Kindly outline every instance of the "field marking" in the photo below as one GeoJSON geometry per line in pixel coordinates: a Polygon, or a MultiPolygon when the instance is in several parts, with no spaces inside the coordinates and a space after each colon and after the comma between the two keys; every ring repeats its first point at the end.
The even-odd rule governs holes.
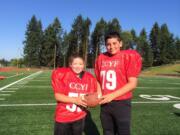
{"type": "Polygon", "coordinates": [[[42,73],[42,71],[38,71],[38,72],[32,74],[19,80],[5,86],[1,88],[0,87],[0,91],[1,91],[15,84],[28,78],[36,75],[42,73]]]}
{"type": "Polygon", "coordinates": [[[5,90],[7,91],[1,91],[1,92],[5,93],[8,92],[6,93],[11,92],[9,93],[14,92],[16,91],[9,91],[5,90]]]}
{"type": "Polygon", "coordinates": [[[10,96],[12,94],[0,94],[0,96],[10,96]]]}
{"type": "Polygon", "coordinates": [[[175,104],[172,106],[178,109],[180,109],[180,104],[175,104]]]}
{"type": "Polygon", "coordinates": [[[15,77],[21,75],[23,75],[23,73],[19,73],[21,74],[18,74],[7,77],[5,78],[10,78],[15,77]]]}
{"type": "MultiPolygon", "coordinates": [[[[20,107],[23,106],[21,107],[32,106],[54,106],[57,104],[55,103],[44,103],[40,104],[0,104],[0,107],[20,107]]],[[[180,103],[180,101],[158,101],[160,102],[156,101],[149,102],[145,101],[146,102],[140,101],[132,101],[133,104],[152,104],[167,103],[180,103]]]]}
{"type": "Polygon", "coordinates": [[[48,79],[52,77],[48,76],[43,76],[45,77],[41,76],[37,78],[44,79],[48,79]]]}
{"type": "Polygon", "coordinates": [[[4,98],[0,98],[0,101],[5,100],[4,98]]]}
{"type": "Polygon", "coordinates": [[[41,85],[28,85],[30,86],[27,85],[22,87],[25,88],[52,88],[52,86],[50,85],[45,86],[41,85]]]}
{"type": "Polygon", "coordinates": [[[167,83],[162,81],[158,81],[152,82],[145,81],[143,82],[139,82],[142,83],[155,84],[166,83],[164,84],[172,85],[170,84],[175,85],[180,85],[180,83],[176,82],[178,83],[174,82],[170,83],[170,82],[167,83]]]}
{"type": "Polygon", "coordinates": [[[10,107],[17,106],[15,107],[22,106],[55,106],[57,104],[55,103],[43,103],[45,104],[41,103],[43,104],[0,104],[0,107],[10,107]]]}
{"type": "Polygon", "coordinates": [[[141,87],[137,87],[135,88],[146,89],[167,89],[165,90],[172,89],[179,89],[179,87],[152,87],[154,86],[150,87],[143,87],[139,86],[141,87]]]}
{"type": "MultiPolygon", "coordinates": [[[[10,88],[6,88],[9,90],[15,90],[20,89],[16,87],[12,87],[10,88]]],[[[1,90],[1,92],[2,92],[2,91],[1,90]]]]}
{"type": "Polygon", "coordinates": [[[150,101],[152,102],[146,101],[132,101],[133,104],[149,104],[154,103],[152,104],[165,103],[180,103],[180,99],[179,101],[150,101]]]}
{"type": "Polygon", "coordinates": [[[31,80],[32,83],[32,81],[34,82],[38,81],[36,82],[42,82],[40,81],[45,82],[49,82],[49,80],[44,80],[46,79],[42,80],[31,80]]]}

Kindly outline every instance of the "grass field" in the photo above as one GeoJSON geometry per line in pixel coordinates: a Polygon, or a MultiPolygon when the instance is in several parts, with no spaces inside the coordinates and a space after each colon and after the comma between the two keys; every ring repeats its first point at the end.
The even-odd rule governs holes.
{"type": "MultiPolygon", "coordinates": [[[[53,92],[51,86],[51,71],[44,71],[40,72],[34,71],[24,71],[23,74],[14,72],[1,72],[0,75],[8,76],[10,77],[0,81],[0,135],[52,135],[53,133],[55,103],[53,92]]],[[[173,105],[176,104],[180,104],[180,78],[161,77],[157,77],[139,77],[139,83],[138,87],[134,92],[134,96],[132,104],[132,135],[180,135],[180,109],[174,108],[173,105]]],[[[99,107],[95,107],[97,108],[90,109],[91,114],[87,120],[87,125],[85,129],[85,135],[102,135],[102,130],[99,118],[99,107]]]]}

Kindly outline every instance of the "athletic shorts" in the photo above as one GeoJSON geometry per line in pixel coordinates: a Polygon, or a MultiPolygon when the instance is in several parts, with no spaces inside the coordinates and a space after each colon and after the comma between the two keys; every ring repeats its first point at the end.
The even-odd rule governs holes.
{"type": "Polygon", "coordinates": [[[54,135],[82,135],[84,129],[85,123],[85,118],[82,119],[74,122],[67,123],[63,123],[55,122],[54,131],[54,135]]]}
{"type": "Polygon", "coordinates": [[[123,100],[113,101],[109,103],[102,105],[101,106],[101,111],[100,116],[103,129],[103,134],[106,135],[130,135],[130,129],[131,111],[131,101],[130,99],[128,100],[123,100]]]}

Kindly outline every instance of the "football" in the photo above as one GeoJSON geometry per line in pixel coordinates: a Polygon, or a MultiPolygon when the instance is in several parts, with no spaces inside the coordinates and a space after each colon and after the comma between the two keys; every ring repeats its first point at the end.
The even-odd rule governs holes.
{"type": "Polygon", "coordinates": [[[0,80],[6,79],[5,78],[5,76],[0,76],[0,80]]]}
{"type": "Polygon", "coordinates": [[[99,103],[101,99],[99,97],[98,99],[98,94],[96,93],[92,93],[84,95],[84,99],[87,104],[88,107],[97,107],[95,106],[99,105],[99,103]]]}

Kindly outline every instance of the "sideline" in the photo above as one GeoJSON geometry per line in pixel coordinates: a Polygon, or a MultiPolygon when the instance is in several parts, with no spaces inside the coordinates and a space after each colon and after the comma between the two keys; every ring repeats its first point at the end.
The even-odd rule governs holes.
{"type": "Polygon", "coordinates": [[[0,91],[1,91],[15,84],[28,78],[39,74],[43,72],[42,71],[38,71],[38,72],[32,74],[19,80],[5,86],[1,88],[0,87],[0,91]]]}
{"type": "Polygon", "coordinates": [[[5,78],[8,78],[6,79],[10,78],[22,75],[24,74],[22,73],[14,75],[13,75],[5,78]]]}

